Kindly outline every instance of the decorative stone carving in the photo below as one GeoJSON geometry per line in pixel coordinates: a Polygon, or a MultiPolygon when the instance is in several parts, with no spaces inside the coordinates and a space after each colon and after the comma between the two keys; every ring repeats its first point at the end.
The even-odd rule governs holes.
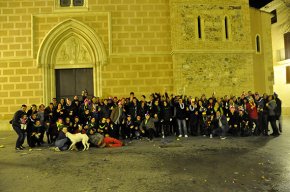
{"type": "Polygon", "coordinates": [[[82,40],[75,36],[72,36],[63,43],[60,47],[57,53],[56,62],[56,64],[85,64],[92,63],[92,59],[91,55],[90,55],[85,43],[82,40]]]}

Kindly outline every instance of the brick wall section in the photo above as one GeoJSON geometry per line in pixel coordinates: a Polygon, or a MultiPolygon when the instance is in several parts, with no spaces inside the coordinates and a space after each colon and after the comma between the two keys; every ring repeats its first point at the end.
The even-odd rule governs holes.
{"type": "Polygon", "coordinates": [[[162,0],[98,0],[94,2],[90,2],[90,6],[92,10],[99,11],[111,12],[112,20],[112,35],[113,53],[137,53],[167,52],[171,51],[170,38],[170,20],[169,5],[168,1],[162,0]]]}
{"type": "Polygon", "coordinates": [[[44,13],[51,13],[53,8],[53,1],[51,0],[50,1],[36,2],[31,0],[29,1],[1,1],[0,4],[1,13],[0,18],[0,49],[4,50],[0,52],[0,58],[30,57],[31,57],[32,51],[31,43],[32,39],[31,20],[31,14],[37,14],[41,12],[44,13]]]}
{"type": "Polygon", "coordinates": [[[19,60],[1,61],[0,74],[1,74],[0,81],[0,119],[4,119],[11,118],[11,114],[16,110],[23,104],[42,104],[42,78],[40,70],[35,67],[35,63],[28,59],[21,61],[19,60]]]}
{"type": "Polygon", "coordinates": [[[162,55],[157,55],[155,56],[143,56],[119,57],[115,57],[110,59],[110,63],[104,67],[103,77],[103,87],[104,85],[103,94],[105,96],[115,96],[113,95],[128,96],[128,92],[134,91],[138,97],[143,94],[147,95],[153,92],[164,92],[164,90],[172,91],[173,87],[172,85],[173,81],[172,76],[173,76],[172,65],[172,59],[170,55],[166,56],[162,55]]]}
{"type": "Polygon", "coordinates": [[[1,48],[0,57],[1,62],[0,73],[0,119],[9,119],[14,112],[23,103],[30,105],[34,103],[39,104],[43,102],[43,94],[42,69],[36,67],[36,61],[37,53],[41,43],[49,31],[53,29],[56,25],[67,19],[75,19],[91,27],[102,40],[108,55],[108,63],[102,67],[102,88],[103,96],[109,96],[113,95],[122,96],[127,96],[130,91],[135,91],[137,95],[147,94],[158,91],[163,92],[165,88],[169,91],[173,90],[173,77],[171,52],[170,30],[169,5],[168,1],[160,0],[153,1],[151,0],[105,0],[89,1],[89,12],[54,12],[54,0],[42,1],[27,0],[25,1],[14,1],[0,2],[0,50],[1,48]]]}

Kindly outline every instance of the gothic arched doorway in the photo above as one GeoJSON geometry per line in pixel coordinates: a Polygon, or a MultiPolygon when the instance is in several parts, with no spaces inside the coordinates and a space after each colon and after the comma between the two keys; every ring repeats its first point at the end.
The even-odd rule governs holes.
{"type": "Polygon", "coordinates": [[[102,95],[101,88],[101,65],[107,62],[107,58],[103,43],[101,40],[90,27],[76,20],[70,19],[59,24],[48,33],[42,42],[37,56],[38,66],[43,68],[44,97],[44,101],[46,104],[50,102],[52,98],[56,97],[58,92],[57,87],[59,86],[56,76],[60,70],[65,70],[72,69],[72,71],[76,71],[79,69],[87,69],[87,71],[92,70],[93,91],[92,95],[100,96],[102,95]]]}

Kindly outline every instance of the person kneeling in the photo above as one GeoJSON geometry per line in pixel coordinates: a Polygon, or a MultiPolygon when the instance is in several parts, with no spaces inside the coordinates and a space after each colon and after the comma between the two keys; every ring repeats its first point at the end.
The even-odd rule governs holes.
{"type": "Polygon", "coordinates": [[[217,110],[216,115],[212,122],[213,126],[213,130],[212,132],[214,136],[220,136],[221,139],[226,139],[226,137],[225,137],[229,129],[229,127],[226,117],[223,115],[218,111],[217,110]]]}
{"type": "Polygon", "coordinates": [[[68,141],[69,143],[69,139],[68,139],[65,134],[68,132],[67,127],[63,127],[59,132],[58,137],[57,137],[55,142],[55,146],[54,150],[57,151],[63,151],[67,150],[69,146],[68,141]]]}
{"type": "Polygon", "coordinates": [[[156,131],[154,123],[155,121],[155,119],[151,118],[149,114],[147,114],[146,113],[145,118],[142,122],[140,126],[140,128],[141,132],[146,134],[150,141],[151,140],[152,140],[154,136],[156,131]]]}

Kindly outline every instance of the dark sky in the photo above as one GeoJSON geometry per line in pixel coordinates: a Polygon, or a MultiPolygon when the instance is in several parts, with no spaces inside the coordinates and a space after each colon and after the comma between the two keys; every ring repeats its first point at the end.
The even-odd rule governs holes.
{"type": "Polygon", "coordinates": [[[263,7],[267,4],[273,1],[274,0],[249,0],[250,5],[251,7],[255,7],[255,8],[259,9],[263,7]]]}

